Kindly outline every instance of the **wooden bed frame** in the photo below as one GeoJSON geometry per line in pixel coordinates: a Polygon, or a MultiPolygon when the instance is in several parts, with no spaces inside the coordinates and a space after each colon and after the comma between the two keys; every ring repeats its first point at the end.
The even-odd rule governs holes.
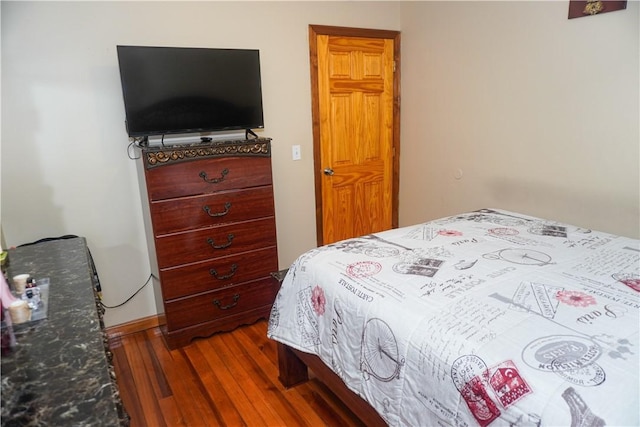
{"type": "Polygon", "coordinates": [[[309,379],[308,371],[311,370],[319,380],[323,383],[368,427],[381,427],[388,425],[377,412],[368,403],[355,393],[346,387],[343,381],[328,367],[324,364],[318,356],[299,351],[277,341],[279,372],[279,381],[287,388],[292,387],[298,384],[305,382],[309,379]]]}

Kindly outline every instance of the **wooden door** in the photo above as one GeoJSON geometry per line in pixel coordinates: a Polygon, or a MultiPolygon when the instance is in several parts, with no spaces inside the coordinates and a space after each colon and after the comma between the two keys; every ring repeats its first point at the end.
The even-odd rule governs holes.
{"type": "Polygon", "coordinates": [[[314,154],[316,185],[316,211],[319,245],[397,227],[397,213],[399,140],[399,33],[392,31],[369,30],[335,27],[310,26],[314,137],[314,154]]]}

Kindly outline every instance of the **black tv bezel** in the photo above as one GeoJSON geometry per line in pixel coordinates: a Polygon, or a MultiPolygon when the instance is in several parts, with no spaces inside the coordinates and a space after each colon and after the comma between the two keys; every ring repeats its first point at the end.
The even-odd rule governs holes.
{"type": "Polygon", "coordinates": [[[155,136],[174,135],[203,134],[219,132],[243,130],[248,131],[252,129],[264,129],[264,104],[262,94],[262,76],[260,50],[248,48],[220,48],[198,47],[158,46],[136,45],[117,45],[116,47],[121,86],[125,112],[125,128],[130,138],[142,138],[147,139],[155,136]],[[212,126],[189,128],[177,128],[137,131],[131,131],[129,126],[130,118],[130,112],[127,106],[127,92],[121,66],[120,53],[120,48],[137,48],[171,50],[229,51],[244,51],[255,52],[257,55],[257,67],[258,85],[260,92],[260,119],[259,123],[234,124],[227,126],[212,126]]]}

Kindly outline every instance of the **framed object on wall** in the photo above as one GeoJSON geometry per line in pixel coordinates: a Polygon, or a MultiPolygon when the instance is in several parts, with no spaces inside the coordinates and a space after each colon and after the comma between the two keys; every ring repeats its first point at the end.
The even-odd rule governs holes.
{"type": "Polygon", "coordinates": [[[627,1],[601,0],[585,0],[587,1],[569,0],[569,10],[568,17],[569,19],[595,15],[613,11],[626,9],[627,1]]]}

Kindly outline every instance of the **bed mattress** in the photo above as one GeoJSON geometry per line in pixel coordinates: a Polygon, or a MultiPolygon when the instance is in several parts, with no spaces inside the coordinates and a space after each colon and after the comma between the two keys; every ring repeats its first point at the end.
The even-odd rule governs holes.
{"type": "Polygon", "coordinates": [[[293,348],[317,355],[354,391],[370,403],[389,425],[518,426],[565,425],[569,426],[640,425],[639,329],[640,319],[640,241],[498,209],[485,209],[352,239],[314,249],[300,256],[290,267],[270,314],[268,336],[293,348]]]}

